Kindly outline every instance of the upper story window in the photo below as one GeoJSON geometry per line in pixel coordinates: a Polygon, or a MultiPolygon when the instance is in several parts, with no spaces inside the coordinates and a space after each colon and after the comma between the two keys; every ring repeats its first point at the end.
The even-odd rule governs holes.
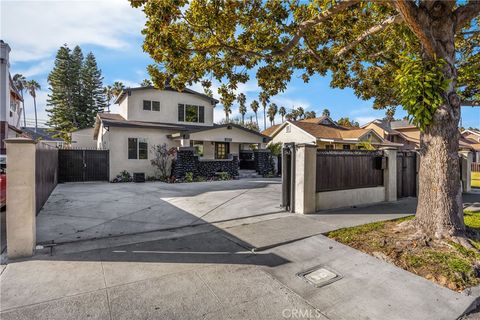
{"type": "Polygon", "coordinates": [[[128,159],[148,159],[148,144],[146,140],[147,139],[137,138],[128,138],[128,159]]]}
{"type": "Polygon", "coordinates": [[[288,125],[286,127],[286,133],[290,133],[291,131],[291,127],[292,126],[288,125]]]}
{"type": "Polygon", "coordinates": [[[160,111],[160,103],[159,101],[143,100],[143,110],[152,111],[160,111]]]}
{"type": "Polygon", "coordinates": [[[205,121],[205,110],[204,106],[191,105],[187,104],[178,104],[178,121],[181,122],[204,123],[205,121]]]}

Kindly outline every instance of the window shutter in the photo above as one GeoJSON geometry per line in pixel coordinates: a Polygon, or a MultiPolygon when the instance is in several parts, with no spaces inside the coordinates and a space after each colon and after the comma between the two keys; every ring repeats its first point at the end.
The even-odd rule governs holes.
{"type": "Polygon", "coordinates": [[[178,107],[178,121],[180,122],[184,122],[185,120],[184,115],[185,117],[184,106],[183,104],[179,104],[178,107]]]}
{"type": "Polygon", "coordinates": [[[204,123],[205,121],[205,110],[204,106],[199,106],[199,121],[200,123],[204,123]]]}

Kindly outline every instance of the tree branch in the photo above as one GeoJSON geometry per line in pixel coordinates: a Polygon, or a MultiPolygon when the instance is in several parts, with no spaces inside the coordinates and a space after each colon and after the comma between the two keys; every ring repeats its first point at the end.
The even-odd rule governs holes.
{"type": "Polygon", "coordinates": [[[283,55],[287,53],[295,47],[303,36],[305,31],[314,26],[324,21],[334,15],[345,10],[350,7],[360,2],[360,0],[344,0],[331,8],[321,12],[318,16],[313,19],[305,21],[299,24],[298,28],[295,34],[291,40],[280,50],[270,52],[273,55],[283,55]]]}
{"type": "Polygon", "coordinates": [[[341,56],[347,52],[352,49],[366,38],[369,36],[382,31],[392,24],[399,23],[403,21],[401,15],[398,15],[387,18],[379,24],[372,27],[364,32],[353,41],[351,42],[346,46],[340,49],[335,55],[336,59],[337,58],[341,56]]]}
{"type": "Polygon", "coordinates": [[[459,7],[454,11],[455,23],[456,26],[455,29],[456,34],[458,32],[473,19],[479,15],[480,13],[480,1],[478,0],[470,0],[467,4],[459,7]]]}
{"type": "Polygon", "coordinates": [[[432,37],[428,29],[424,24],[429,25],[430,21],[429,17],[421,10],[416,6],[415,2],[408,0],[398,0],[394,3],[397,10],[402,16],[406,24],[410,29],[417,37],[427,52],[427,55],[434,56],[435,52],[433,44],[432,37]],[[421,20],[425,20],[423,25],[421,20]]]}
{"type": "Polygon", "coordinates": [[[462,106],[479,107],[480,107],[480,101],[476,101],[462,100],[460,104],[462,106]]]}

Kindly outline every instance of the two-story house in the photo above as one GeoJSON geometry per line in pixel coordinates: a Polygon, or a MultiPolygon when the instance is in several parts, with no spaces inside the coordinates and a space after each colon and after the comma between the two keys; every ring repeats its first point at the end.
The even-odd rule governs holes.
{"type": "MultiPolygon", "coordinates": [[[[8,44],[0,40],[0,154],[5,156],[6,152],[4,143],[4,139],[12,138],[22,135],[22,130],[20,129],[20,125],[22,110],[22,98],[14,84],[9,71],[10,65],[9,58],[10,48],[8,44]]],[[[2,156],[1,161],[4,160],[2,156]]]]}
{"type": "Polygon", "coordinates": [[[194,147],[196,153],[202,160],[215,159],[227,159],[233,155],[250,148],[254,145],[262,149],[268,141],[268,137],[256,132],[234,124],[222,125],[214,125],[214,109],[218,101],[206,95],[189,89],[179,92],[167,85],[163,91],[152,87],[127,88],[117,97],[115,103],[119,105],[119,112],[115,114],[111,113],[99,113],[95,124],[93,137],[97,144],[97,149],[110,149],[110,179],[125,169],[130,173],[141,172],[148,176],[152,176],[156,173],[151,163],[153,152],[152,146],[165,144],[169,147],[194,147]]]}

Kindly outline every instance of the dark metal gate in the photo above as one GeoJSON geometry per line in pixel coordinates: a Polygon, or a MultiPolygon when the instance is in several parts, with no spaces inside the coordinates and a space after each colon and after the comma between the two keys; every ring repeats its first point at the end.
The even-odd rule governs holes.
{"type": "Polygon", "coordinates": [[[295,143],[288,143],[283,146],[282,152],[282,207],[286,210],[290,212],[294,212],[294,200],[295,190],[294,186],[295,182],[295,143]]]}
{"type": "Polygon", "coordinates": [[[417,160],[416,162],[417,153],[413,151],[398,151],[397,156],[397,198],[410,197],[417,197],[417,160]]]}
{"type": "Polygon", "coordinates": [[[58,151],[58,159],[59,169],[58,178],[59,182],[72,182],[95,181],[109,181],[109,150],[86,150],[62,149],[58,151]]]}

